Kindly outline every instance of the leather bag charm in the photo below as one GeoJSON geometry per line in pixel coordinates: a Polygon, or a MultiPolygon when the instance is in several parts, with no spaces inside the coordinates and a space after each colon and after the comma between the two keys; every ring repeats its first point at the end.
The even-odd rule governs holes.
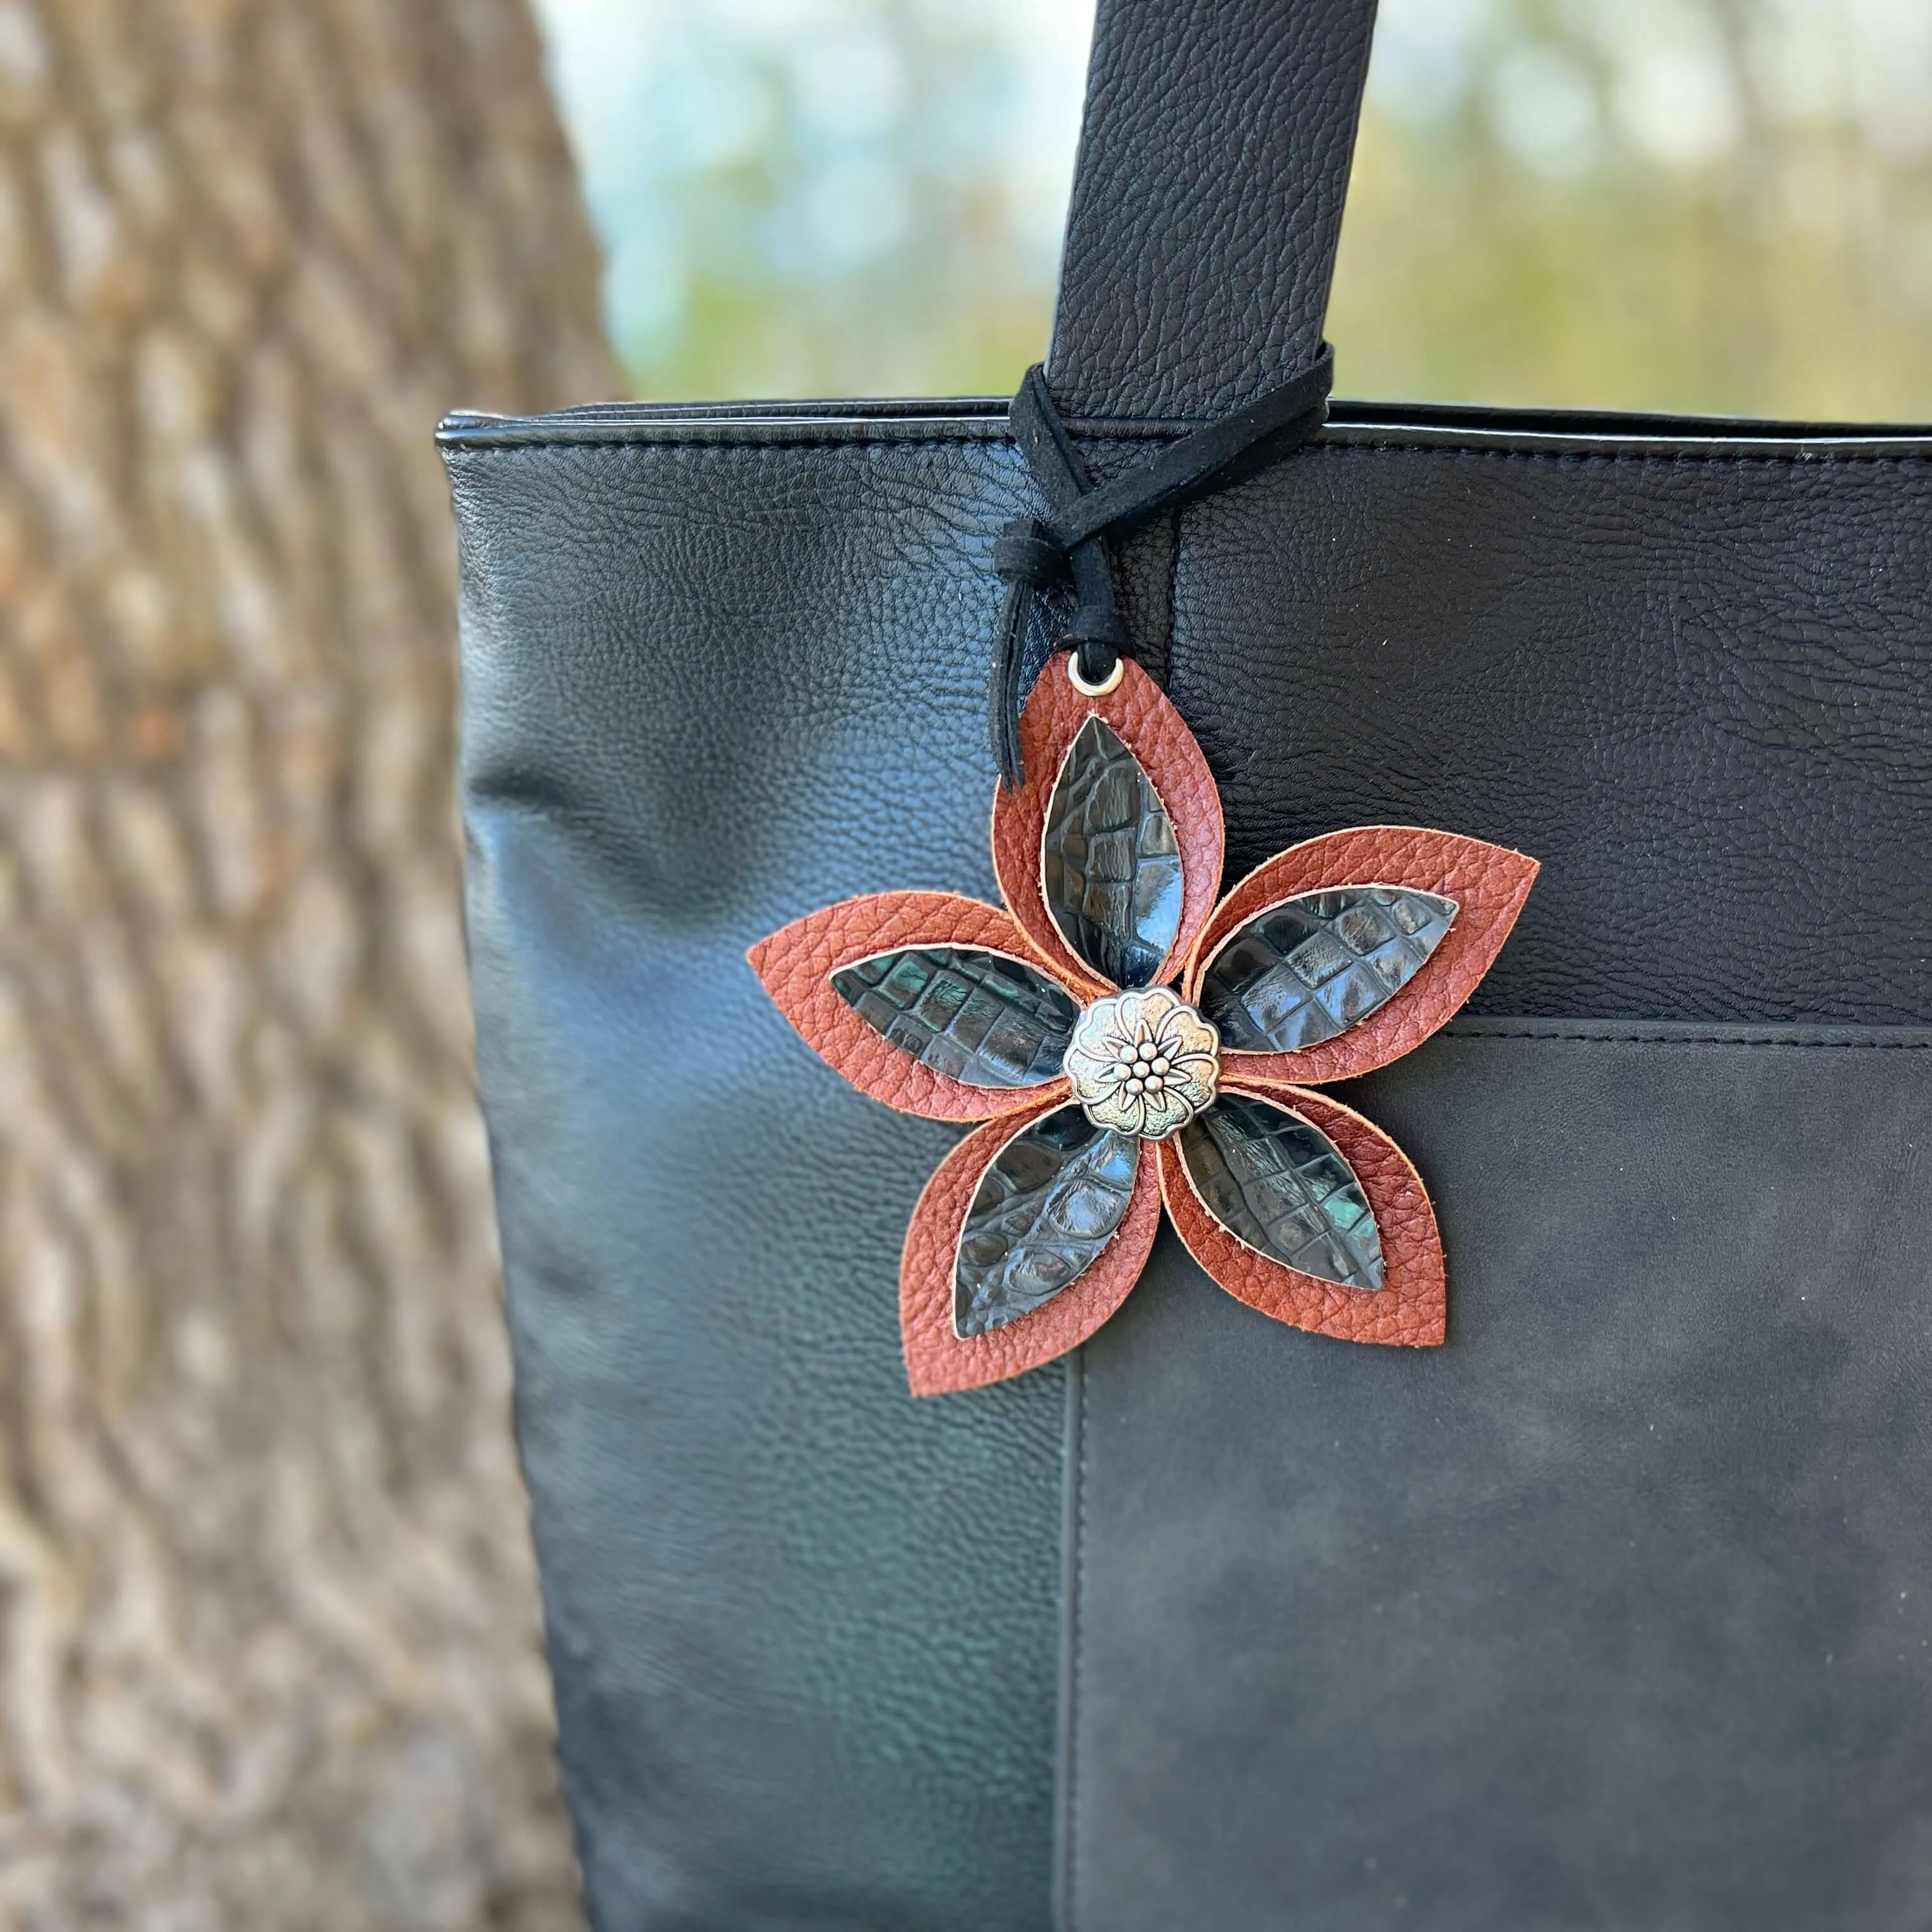
{"type": "Polygon", "coordinates": [[[1096,686],[1064,653],[1042,672],[1018,722],[1024,783],[995,790],[992,844],[1004,908],[939,892],[892,892],[846,901],[796,921],[751,949],[750,963],[802,1039],[856,1087],[892,1108],[929,1118],[982,1123],[940,1165],[914,1210],[901,1262],[901,1325],[910,1386],[920,1396],[971,1389],[1018,1376],[1079,1346],[1114,1314],[1141,1275],[1165,1210],[1200,1268],[1226,1292],[1283,1323],[1342,1340],[1429,1347],[1445,1337],[1444,1254],[1426,1186],[1399,1147],[1372,1123],[1318,1090],[1389,1064],[1438,1030],[1468,1000],[1508,936],[1538,869],[1524,854],[1443,832],[1380,825],[1328,833],[1276,854],[1219,898],[1224,832],[1217,788],[1190,729],[1144,670],[1123,657],[1096,686]]]}

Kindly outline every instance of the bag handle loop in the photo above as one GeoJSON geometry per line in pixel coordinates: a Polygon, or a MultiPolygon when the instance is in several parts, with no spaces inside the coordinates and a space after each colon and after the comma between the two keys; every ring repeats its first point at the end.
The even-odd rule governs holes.
{"type": "Polygon", "coordinates": [[[996,634],[991,716],[995,754],[1004,784],[1016,788],[1024,782],[1018,722],[1034,596],[1070,577],[1076,604],[1059,640],[1076,651],[1076,682],[1090,693],[1109,689],[1128,640],[1115,598],[1108,543],[1159,512],[1227,485],[1306,442],[1323,425],[1332,376],[1333,353],[1324,344],[1313,364],[1248,404],[1157,448],[1151,457],[1104,483],[1096,483],[1061,421],[1040,366],[1030,369],[1009,412],[1014,437],[1048,507],[1045,518],[1022,518],[1008,525],[994,547],[994,570],[1008,585],[996,634]]]}
{"type": "Polygon", "coordinates": [[[1292,378],[1318,358],[1372,39],[1376,0],[1100,0],[1046,374],[1053,397],[1066,418],[1197,420],[1222,416],[1292,378]]]}

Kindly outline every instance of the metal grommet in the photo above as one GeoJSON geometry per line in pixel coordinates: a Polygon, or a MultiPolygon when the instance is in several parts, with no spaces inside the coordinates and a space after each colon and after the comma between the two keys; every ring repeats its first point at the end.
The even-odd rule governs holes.
{"type": "Polygon", "coordinates": [[[1080,669],[1078,650],[1070,652],[1067,661],[1068,676],[1076,690],[1090,698],[1108,695],[1118,687],[1124,676],[1125,656],[1117,654],[1113,667],[1105,679],[1096,682],[1090,682],[1084,677],[1080,669]]]}

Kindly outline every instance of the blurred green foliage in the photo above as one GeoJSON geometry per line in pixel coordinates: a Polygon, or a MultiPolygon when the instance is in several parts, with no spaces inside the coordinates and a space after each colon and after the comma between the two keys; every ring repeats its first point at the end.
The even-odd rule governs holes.
{"type": "Polygon", "coordinates": [[[1932,418],[1932,0],[1521,0],[1483,6],[1448,0],[1390,0],[1396,37],[1379,44],[1329,320],[1346,392],[1378,395],[1850,419],[1932,418]],[[1467,16],[1463,32],[1428,38],[1414,31],[1430,14],[1467,16]]]}
{"type": "Polygon", "coordinates": [[[560,98],[607,254],[610,328],[643,394],[664,397],[1006,392],[1042,352],[1077,123],[1091,0],[543,0],[560,98]]]}
{"type": "MultiPolygon", "coordinates": [[[[1330,315],[1345,394],[1834,418],[1932,417],[1932,0],[1385,0],[1330,315]]],[[[611,326],[641,394],[663,396],[1007,392],[1045,345],[1092,0],[545,0],[560,92],[609,256],[611,326]]]]}

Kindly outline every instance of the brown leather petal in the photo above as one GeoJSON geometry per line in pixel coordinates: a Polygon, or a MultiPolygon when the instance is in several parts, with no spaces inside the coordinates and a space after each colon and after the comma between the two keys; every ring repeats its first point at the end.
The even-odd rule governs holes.
{"type": "Polygon", "coordinates": [[[1305,893],[1350,886],[1401,886],[1447,897],[1458,903],[1455,922],[1425,964],[1386,1004],[1349,1029],[1316,1046],[1277,1054],[1224,1053],[1226,1072],[1238,1079],[1324,1083],[1357,1077],[1401,1057],[1443,1026],[1469,999],[1508,936],[1539,869],[1538,862],[1513,850],[1449,833],[1414,827],[1369,826],[1329,833],[1295,846],[1266,862],[1232,889],[1199,935],[1188,962],[1182,990],[1190,1001],[1198,1001],[1206,967],[1226,940],[1268,909],[1305,893]]]}
{"type": "Polygon", "coordinates": [[[1171,981],[1213,908],[1223,860],[1223,821],[1218,788],[1191,730],[1164,693],[1137,664],[1126,660],[1120,684],[1106,696],[1088,698],[1073,686],[1067,674],[1068,654],[1054,656],[1042,671],[1022,716],[1020,736],[1027,782],[1019,789],[998,788],[993,811],[992,854],[1003,894],[1015,917],[1058,977],[1093,998],[1111,988],[1070,950],[1045,904],[1042,889],[1042,842],[1048,805],[1069,750],[1089,716],[1100,717],[1139,760],[1175,829],[1182,867],[1183,904],[1179,929],[1164,966],[1150,983],[1171,981]]]}
{"type": "Polygon", "coordinates": [[[927,1066],[876,1030],[835,990],[832,976],[848,965],[896,950],[926,947],[968,949],[1005,955],[1037,971],[1044,970],[1035,950],[1006,912],[978,901],[943,892],[906,891],[849,899],[795,921],[751,948],[747,958],[778,1006],[808,1045],[862,1092],[898,1110],[936,1119],[986,1120],[1063,1101],[1067,1090],[1063,1078],[1042,1084],[1002,1088],[968,1084],[927,1066]]]}
{"type": "Polygon", "coordinates": [[[1161,1215],[1161,1187],[1151,1144],[1144,1144],[1131,1203],[1118,1230],[1099,1257],[1062,1291],[1036,1310],[988,1333],[962,1340],[953,1328],[954,1275],[961,1231],[983,1177],[1008,1142],[1064,1100],[1030,1105],[1024,1113],[992,1123],[968,1136],[941,1164],[920,1197],[908,1231],[901,1270],[902,1334],[910,1387],[916,1396],[969,1390],[1001,1382],[1054,1360],[1089,1338],[1114,1314],[1138,1280],[1154,1243],[1161,1215]]]}
{"type": "Polygon", "coordinates": [[[1394,1142],[1367,1120],[1319,1094],[1244,1077],[1225,1084],[1225,1090],[1247,1094],[1299,1115],[1328,1137],[1354,1172],[1375,1215],[1381,1242],[1384,1286],[1375,1292],[1351,1288],[1299,1273],[1244,1244],[1208,1211],[1190,1179],[1177,1142],[1158,1143],[1162,1192],[1176,1230],[1198,1264],[1219,1286],[1248,1305],[1286,1324],[1343,1340],[1419,1347],[1441,1346],[1446,1328],[1446,1278],[1443,1252],[1432,1205],[1420,1175],[1394,1142]]]}

